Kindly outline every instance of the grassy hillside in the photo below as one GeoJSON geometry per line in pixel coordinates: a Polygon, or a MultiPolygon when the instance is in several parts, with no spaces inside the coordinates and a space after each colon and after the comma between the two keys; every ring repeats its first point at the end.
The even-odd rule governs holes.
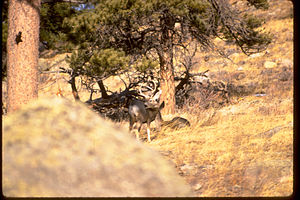
{"type": "MultiPolygon", "coordinates": [[[[198,52],[195,58],[196,64],[192,70],[196,72],[202,72],[208,69],[211,80],[217,80],[232,84],[237,88],[229,104],[221,108],[213,108],[205,109],[196,103],[192,105],[186,104],[182,109],[178,109],[176,116],[186,117],[191,123],[191,127],[177,131],[165,130],[158,132],[153,132],[153,138],[152,142],[146,142],[146,133],[141,135],[147,145],[157,150],[174,164],[178,172],[191,186],[197,195],[201,197],[214,196],[286,196],[292,194],[293,190],[293,6],[291,1],[281,0],[270,0],[270,9],[265,11],[250,11],[265,18],[264,29],[273,35],[273,40],[269,47],[266,51],[248,56],[244,55],[237,47],[217,41],[218,47],[231,54],[228,60],[213,52],[198,52]]],[[[56,95],[60,90],[64,97],[73,100],[70,86],[66,81],[69,77],[61,74],[41,74],[39,97],[56,95]]],[[[57,55],[53,58],[40,58],[41,68],[55,70],[59,67],[67,65],[64,60],[65,55],[57,55]]],[[[107,80],[104,83],[116,91],[124,84],[116,78],[107,80]]],[[[79,95],[83,101],[88,100],[90,94],[79,86],[79,95]]],[[[128,122],[124,121],[118,124],[128,130],[128,122]]],[[[245,6],[239,0],[234,6],[245,6]]],[[[93,98],[100,97],[100,94],[95,94],[93,98]]],[[[162,116],[167,119],[173,116],[162,116]]],[[[3,97],[6,95],[4,90],[3,97]]]]}
{"type": "Polygon", "coordinates": [[[220,40],[220,46],[231,53],[230,58],[233,62],[219,57],[211,52],[197,54],[198,63],[194,71],[201,71],[210,70],[210,77],[214,80],[219,80],[241,86],[245,86],[244,90],[251,86],[250,94],[243,96],[243,91],[231,99],[231,104],[220,109],[203,110],[195,105],[191,107],[186,107],[179,113],[191,121],[192,127],[184,130],[174,131],[167,130],[163,132],[157,133],[157,137],[149,145],[163,153],[168,159],[172,161],[180,173],[192,187],[198,196],[283,196],[290,195],[293,191],[293,30],[292,5],[290,1],[270,1],[270,9],[266,11],[260,11],[255,14],[265,17],[266,21],[263,27],[273,35],[273,40],[267,51],[255,54],[249,57],[239,52],[236,47],[225,45],[220,40]]]}

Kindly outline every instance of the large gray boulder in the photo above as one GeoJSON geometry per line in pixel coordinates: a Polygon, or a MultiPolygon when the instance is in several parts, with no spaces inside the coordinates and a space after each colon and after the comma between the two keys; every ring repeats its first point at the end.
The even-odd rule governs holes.
{"type": "Polygon", "coordinates": [[[191,196],[190,188],[184,181],[161,155],[133,138],[125,131],[118,128],[112,123],[103,119],[84,105],[80,103],[76,103],[60,98],[41,99],[30,104],[16,112],[4,117],[3,125],[2,150],[3,161],[2,180],[2,188],[5,196],[14,197],[42,197],[46,196],[53,197],[85,197],[138,196],[191,196]]]}

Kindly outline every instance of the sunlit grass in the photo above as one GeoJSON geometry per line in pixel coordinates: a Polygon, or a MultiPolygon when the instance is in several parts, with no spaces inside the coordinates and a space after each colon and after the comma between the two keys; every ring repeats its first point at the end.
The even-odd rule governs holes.
{"type": "MultiPolygon", "coordinates": [[[[216,42],[226,50],[233,49],[234,53],[229,56],[232,61],[222,58],[214,52],[198,52],[193,60],[198,62],[193,68],[193,72],[202,72],[208,69],[217,76],[213,80],[221,80],[239,85],[244,85],[253,83],[256,87],[253,93],[258,92],[266,93],[265,97],[257,97],[252,94],[247,96],[233,97],[232,102],[219,109],[215,108],[204,109],[196,104],[190,107],[186,106],[178,110],[174,116],[163,116],[166,121],[175,116],[182,116],[190,121],[191,127],[178,130],[164,129],[159,132],[154,130],[151,135],[153,138],[151,142],[145,142],[145,144],[159,151],[174,164],[178,171],[185,179],[194,189],[197,196],[287,196],[293,192],[293,81],[278,82],[274,77],[262,74],[265,62],[270,61],[276,63],[274,70],[281,69],[284,59],[293,62],[293,18],[277,19],[267,21],[263,26],[267,32],[273,33],[274,39],[267,50],[253,56],[247,56],[236,50],[236,45],[226,45],[221,41],[216,42]],[[245,74],[244,78],[236,81],[233,77],[234,72],[241,72],[245,74]],[[190,167],[191,171],[183,172],[182,166],[190,167]],[[204,61],[204,56],[210,56],[208,61],[204,61]]],[[[52,74],[49,80],[40,84],[39,96],[52,96],[56,94],[59,88],[62,88],[64,97],[74,100],[70,86],[67,82],[68,77],[62,74],[52,74]]],[[[119,78],[112,77],[104,82],[113,91],[118,91],[125,86],[119,78]]],[[[50,59],[40,59],[40,64],[45,67],[51,66],[63,58],[62,54],[50,59]]],[[[80,87],[80,80],[78,80],[79,92],[82,101],[88,100],[90,92],[80,87]]],[[[117,125],[124,130],[128,130],[128,121],[123,121],[117,125]]],[[[59,66],[68,67],[64,61],[59,66]]],[[[95,94],[94,99],[102,95],[95,94]]],[[[140,138],[146,138],[146,132],[140,138]]],[[[273,1],[277,4],[281,1],[273,1]]]]}
{"type": "MultiPolygon", "coordinates": [[[[236,114],[218,114],[218,121],[214,124],[210,126],[198,126],[202,123],[192,124],[192,127],[175,131],[167,130],[158,134],[160,135],[148,145],[160,151],[172,151],[172,160],[178,168],[183,165],[192,164],[199,166],[205,166],[209,165],[213,166],[209,171],[208,177],[205,181],[200,175],[196,181],[191,175],[185,178],[190,182],[200,182],[206,190],[202,192],[200,196],[239,196],[256,195],[260,196],[277,195],[289,195],[292,191],[292,173],[291,169],[293,152],[292,148],[293,140],[293,111],[289,104],[283,103],[277,105],[278,109],[271,109],[270,113],[266,115],[258,110],[254,102],[251,106],[253,108],[247,109],[249,102],[245,101],[240,103],[240,107],[236,114]],[[263,168],[261,174],[257,175],[263,178],[263,182],[255,181],[247,187],[247,182],[251,181],[246,175],[248,168],[262,166],[272,170],[268,171],[263,168]],[[271,137],[260,135],[276,127],[281,127],[281,129],[271,137]],[[286,164],[290,167],[287,175],[283,177],[279,177],[280,171],[282,167],[287,167],[286,164]],[[276,179],[280,179],[284,184],[277,184],[276,179]],[[285,113],[277,113],[278,110],[285,110],[285,113]],[[283,161],[283,166],[276,165],[281,161],[283,161]]],[[[264,105],[264,102],[258,102],[259,105],[264,105]]],[[[267,107],[274,106],[268,104],[267,107]]]]}

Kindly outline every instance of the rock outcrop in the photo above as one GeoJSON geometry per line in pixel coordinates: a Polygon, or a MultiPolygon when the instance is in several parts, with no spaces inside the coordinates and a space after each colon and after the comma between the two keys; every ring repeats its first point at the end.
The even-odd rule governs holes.
{"type": "Polygon", "coordinates": [[[130,136],[126,131],[116,128],[114,124],[103,119],[81,103],[76,103],[60,98],[41,99],[30,104],[16,112],[4,117],[2,143],[3,168],[2,173],[2,184],[3,194],[8,197],[72,197],[151,196],[163,197],[168,196],[191,196],[190,188],[184,181],[161,155],[130,136]]]}

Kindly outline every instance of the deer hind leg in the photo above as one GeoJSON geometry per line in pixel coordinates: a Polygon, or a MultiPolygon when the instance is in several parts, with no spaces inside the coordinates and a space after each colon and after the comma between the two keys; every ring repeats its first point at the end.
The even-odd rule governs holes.
{"type": "Polygon", "coordinates": [[[148,142],[152,141],[151,140],[150,135],[150,122],[147,122],[147,134],[148,142]]]}
{"type": "Polygon", "coordinates": [[[130,133],[133,127],[133,125],[134,123],[132,118],[130,118],[129,131],[130,133]]]}
{"type": "Polygon", "coordinates": [[[136,139],[140,140],[139,139],[139,136],[141,128],[143,123],[141,122],[136,122],[139,123],[138,130],[136,132],[136,139]]]}
{"type": "MultiPolygon", "coordinates": [[[[129,131],[131,133],[132,133],[133,125],[136,124],[136,126],[138,122],[137,122],[131,118],[130,117],[129,131]]],[[[135,131],[136,138],[139,139],[139,135],[138,131],[135,131]]],[[[140,131],[140,126],[139,129],[140,131]]]]}

